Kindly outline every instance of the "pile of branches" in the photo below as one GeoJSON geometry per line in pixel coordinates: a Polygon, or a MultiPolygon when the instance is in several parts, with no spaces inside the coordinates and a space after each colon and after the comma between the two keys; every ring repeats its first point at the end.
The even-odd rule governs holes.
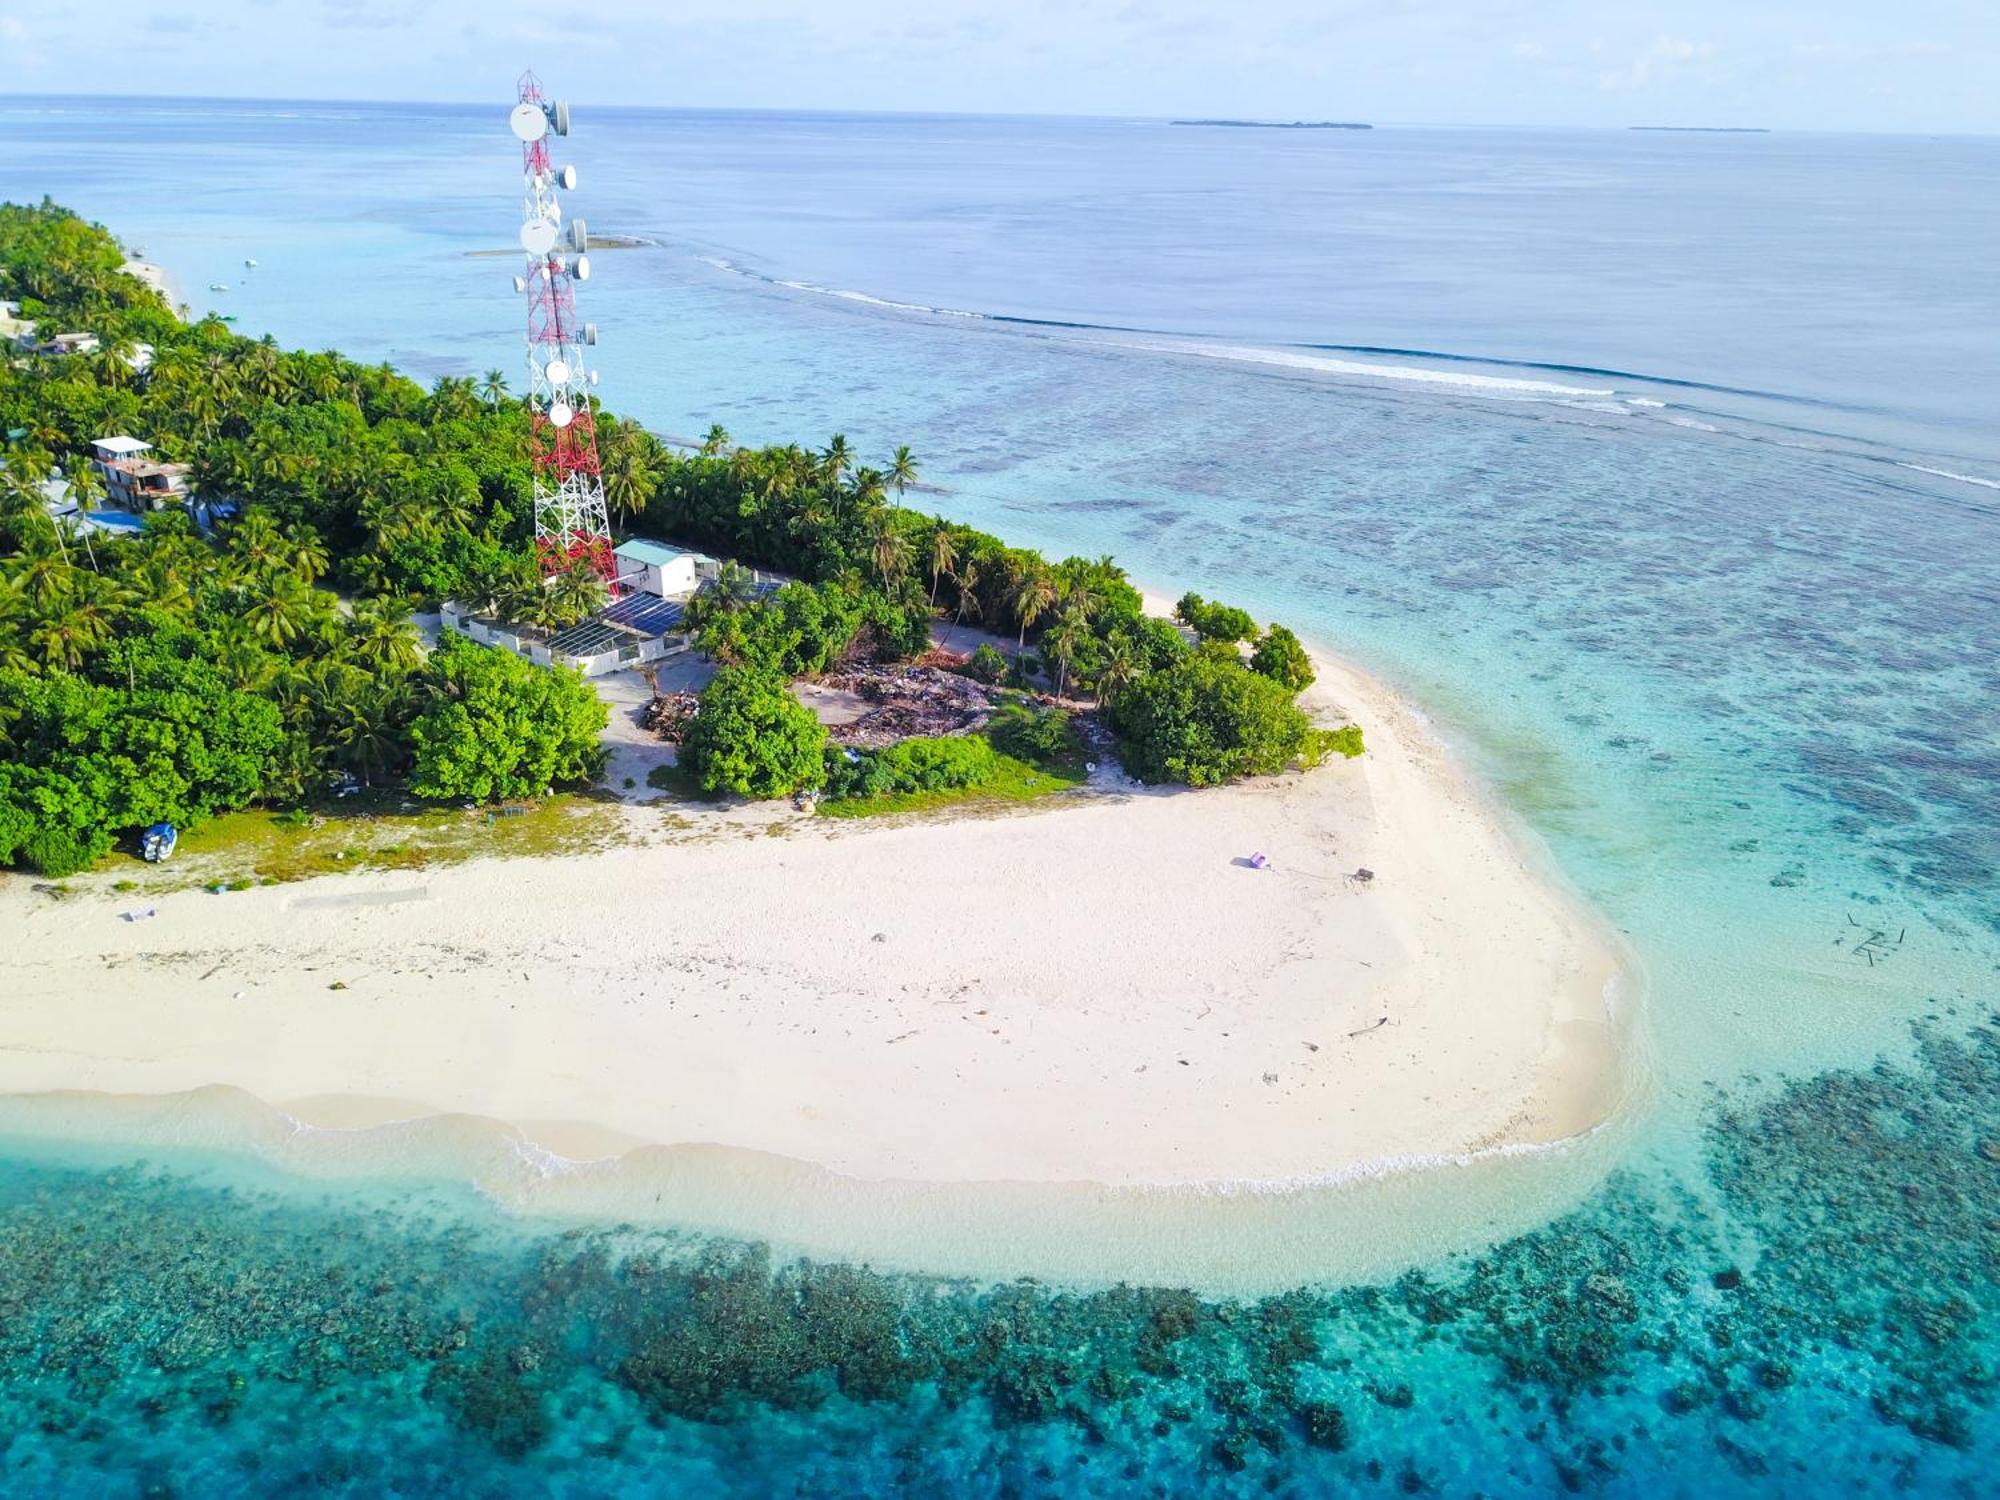
{"type": "Polygon", "coordinates": [[[642,725],[659,739],[672,744],[680,743],[688,724],[699,711],[700,695],[690,692],[656,695],[647,705],[642,715],[642,725]]]}
{"type": "Polygon", "coordinates": [[[852,722],[829,731],[835,743],[858,748],[876,749],[916,736],[931,737],[964,733],[983,727],[992,714],[993,690],[972,679],[937,667],[862,664],[840,668],[823,679],[826,686],[855,694],[873,706],[852,722]]]}

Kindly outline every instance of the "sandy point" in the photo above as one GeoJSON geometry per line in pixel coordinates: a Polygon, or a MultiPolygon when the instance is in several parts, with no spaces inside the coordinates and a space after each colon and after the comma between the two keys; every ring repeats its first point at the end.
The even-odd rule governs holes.
{"type": "Polygon", "coordinates": [[[1365,674],[1325,656],[1306,703],[1329,722],[1360,721],[1370,749],[1362,759],[1237,787],[1186,793],[1119,783],[1032,813],[891,824],[834,824],[768,810],[700,815],[672,832],[647,808],[635,844],[598,854],[342,876],[217,896],[195,890],[157,899],[154,919],[130,925],[103,880],[59,903],[8,877],[0,907],[14,940],[0,960],[0,1091],[163,1094],[218,1084],[241,1088],[315,1123],[351,1130],[437,1112],[495,1117],[563,1155],[610,1155],[639,1144],[735,1146],[877,1181],[1279,1186],[1329,1181],[1395,1164],[1563,1140],[1597,1126],[1631,1093],[1628,960],[1597,918],[1546,877],[1409,707],[1365,674]]]}

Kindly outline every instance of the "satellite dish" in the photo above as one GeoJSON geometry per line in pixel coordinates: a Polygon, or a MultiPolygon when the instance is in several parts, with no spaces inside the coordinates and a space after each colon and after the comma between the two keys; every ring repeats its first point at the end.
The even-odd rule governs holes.
{"type": "MultiPolygon", "coordinates": [[[[533,143],[543,138],[549,127],[549,120],[542,107],[530,102],[521,102],[511,112],[509,118],[510,129],[523,143],[533,143]]],[[[563,118],[566,122],[566,109],[563,118]]],[[[565,128],[561,133],[567,133],[565,128]]]]}
{"type": "Polygon", "coordinates": [[[565,360],[558,358],[549,362],[545,369],[546,376],[552,386],[561,387],[567,385],[571,378],[571,372],[565,360]]]}
{"type": "Polygon", "coordinates": [[[555,177],[557,184],[564,190],[573,191],[577,183],[577,173],[573,165],[566,165],[557,170],[555,177]]]}
{"type": "Polygon", "coordinates": [[[522,245],[531,255],[544,256],[554,249],[558,234],[557,226],[548,220],[535,220],[524,225],[520,237],[522,245]]]}
{"type": "Polygon", "coordinates": [[[567,102],[558,100],[553,107],[553,122],[557,136],[567,137],[570,133],[570,117],[567,102]]]}
{"type": "Polygon", "coordinates": [[[598,333],[597,326],[593,323],[586,323],[583,328],[583,343],[590,346],[595,346],[598,341],[598,333]]]}
{"type": "Polygon", "coordinates": [[[590,267],[588,257],[584,255],[577,255],[571,272],[577,281],[588,281],[590,274],[590,267]]]}
{"type": "Polygon", "coordinates": [[[574,421],[575,412],[568,402],[557,400],[549,409],[549,421],[559,429],[566,428],[574,421]]]}
{"type": "Polygon", "coordinates": [[[570,236],[572,248],[579,252],[589,249],[585,221],[580,217],[573,217],[570,221],[570,236]]]}
{"type": "Polygon", "coordinates": [[[517,275],[512,278],[514,289],[517,293],[525,293],[527,289],[527,282],[524,277],[517,275]]]}

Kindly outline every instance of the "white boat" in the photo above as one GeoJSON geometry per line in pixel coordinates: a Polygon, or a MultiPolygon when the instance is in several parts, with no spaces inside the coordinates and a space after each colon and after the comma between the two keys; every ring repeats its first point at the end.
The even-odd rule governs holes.
{"type": "Polygon", "coordinates": [[[213,292],[226,292],[230,290],[228,284],[216,282],[210,284],[208,289],[213,292]]]}

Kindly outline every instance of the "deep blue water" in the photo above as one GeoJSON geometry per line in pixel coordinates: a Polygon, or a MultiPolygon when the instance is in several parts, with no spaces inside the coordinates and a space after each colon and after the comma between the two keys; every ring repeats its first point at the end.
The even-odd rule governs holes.
{"type": "MultiPolygon", "coordinates": [[[[1313,1288],[1288,1304],[1181,1312],[1046,1293],[867,1282],[835,1296],[756,1274],[627,1273],[615,1238],[595,1261],[475,1210],[307,1200],[259,1178],[67,1175],[23,1148],[0,1192],[1,1387],[18,1406],[6,1459],[29,1492],[154,1480],[191,1492],[323,1482],[355,1492],[528,1491],[1109,1493],[1428,1486],[1441,1493],[1895,1490],[1977,1493],[1994,1455],[2000,1092],[1985,1022],[2000,991],[2000,541],[2000,141],[1442,131],[1205,132],[1145,123],[588,112],[578,107],[576,212],[653,244],[594,256],[605,399],[673,435],[721,421],[743,442],[849,435],[866,455],[912,442],[942,510],[1046,549],[1114,552],[1143,580],[1202,589],[1296,624],[1408,688],[1640,957],[1656,1095],[1615,1172],[1569,1215],[1535,1234],[1387,1288],[1313,1288]],[[323,1291],[328,1241],[412,1303],[396,1314],[323,1291]],[[894,1378],[844,1391],[831,1376],[894,1348],[894,1378]],[[243,1277],[274,1286],[261,1324],[230,1320],[243,1277]],[[1878,964],[1853,953],[1857,921],[1904,935],[1878,964]],[[162,1359],[133,1330],[183,1325],[198,1346],[162,1359]],[[702,1383],[660,1373],[701,1350],[732,1351],[702,1383]],[[426,1321],[457,1298],[472,1321],[437,1338],[426,1321]],[[1309,1401],[1340,1405],[1350,1442],[1334,1453],[1328,1422],[1309,1401]],[[379,1353],[356,1363],[350,1322],[379,1353]]],[[[8,101],[0,196],[55,196],[112,225],[240,327],[439,375],[519,364],[508,259],[517,181],[497,110],[8,101]]]]}

